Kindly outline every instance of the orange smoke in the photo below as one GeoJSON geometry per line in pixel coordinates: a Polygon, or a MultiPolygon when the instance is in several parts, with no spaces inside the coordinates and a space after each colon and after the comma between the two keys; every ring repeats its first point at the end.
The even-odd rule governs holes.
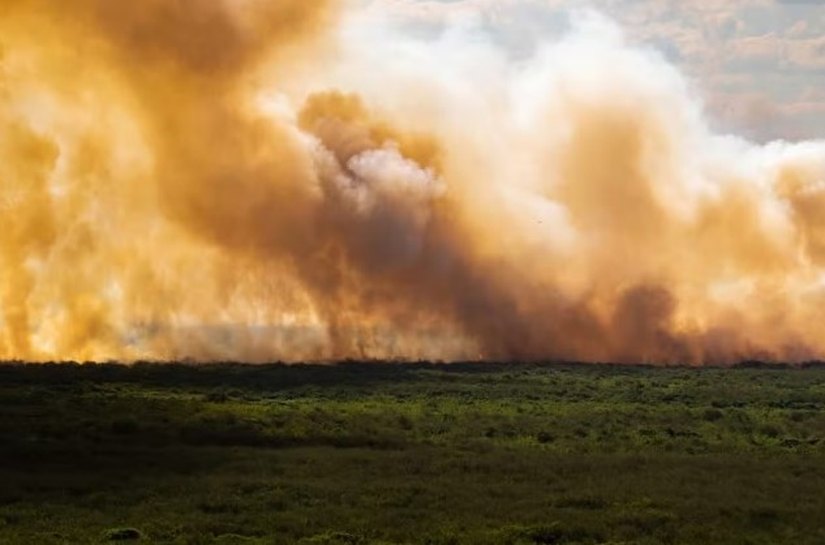
{"type": "Polygon", "coordinates": [[[133,5],[102,0],[7,0],[0,16],[0,359],[76,359],[317,360],[357,357],[413,359],[503,358],[646,362],[726,363],[745,358],[799,360],[825,357],[825,142],[758,145],[707,130],[700,106],[679,74],[653,53],[627,46],[614,26],[591,14],[580,20],[566,37],[544,45],[527,61],[513,63],[493,45],[455,31],[439,41],[416,39],[336,2],[295,0],[149,0],[133,5]]]}

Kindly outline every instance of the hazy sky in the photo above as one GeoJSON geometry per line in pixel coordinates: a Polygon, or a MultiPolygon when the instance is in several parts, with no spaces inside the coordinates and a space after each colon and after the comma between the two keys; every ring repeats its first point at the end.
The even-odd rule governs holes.
{"type": "Polygon", "coordinates": [[[702,95],[718,128],[760,140],[814,138],[825,138],[825,0],[606,0],[588,3],[568,0],[364,0],[376,8],[389,11],[405,24],[421,32],[437,33],[446,21],[475,19],[515,55],[526,55],[537,42],[564,33],[570,11],[587,7],[595,8],[619,22],[632,40],[651,45],[683,69],[702,95]]]}

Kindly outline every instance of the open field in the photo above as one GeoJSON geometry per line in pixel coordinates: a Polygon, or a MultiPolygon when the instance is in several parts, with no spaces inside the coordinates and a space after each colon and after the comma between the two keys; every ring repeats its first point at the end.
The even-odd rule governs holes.
{"type": "Polygon", "coordinates": [[[705,369],[555,365],[432,365],[350,364],[335,366],[146,366],[0,366],[0,544],[96,543],[137,537],[149,543],[458,544],[659,544],[825,544],[825,367],[705,369]]]}

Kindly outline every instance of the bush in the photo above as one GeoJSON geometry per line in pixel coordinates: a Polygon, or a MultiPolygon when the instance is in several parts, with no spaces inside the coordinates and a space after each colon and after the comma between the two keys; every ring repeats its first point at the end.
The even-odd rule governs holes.
{"type": "Polygon", "coordinates": [[[130,435],[135,433],[139,430],[139,426],[138,422],[132,419],[120,419],[112,422],[111,427],[111,433],[118,435],[130,435]]]}
{"type": "Polygon", "coordinates": [[[206,402],[218,403],[224,403],[230,400],[230,396],[227,392],[222,390],[209,392],[205,397],[206,402]]]}
{"type": "Polygon", "coordinates": [[[776,438],[781,434],[781,430],[777,427],[773,425],[763,425],[759,430],[761,434],[771,438],[776,438]]]}
{"type": "Polygon", "coordinates": [[[141,532],[134,528],[115,528],[104,531],[104,539],[110,541],[129,541],[140,540],[143,536],[141,532]]]}
{"type": "Polygon", "coordinates": [[[333,531],[329,531],[312,537],[301,540],[301,543],[323,545],[359,545],[366,542],[362,536],[355,535],[347,532],[333,531]]]}
{"type": "Polygon", "coordinates": [[[715,408],[709,408],[704,411],[702,417],[704,421],[714,422],[720,420],[724,416],[723,412],[715,408]]]}
{"type": "Polygon", "coordinates": [[[258,538],[245,536],[237,534],[233,534],[221,534],[215,538],[214,543],[221,545],[244,545],[261,542],[258,538]]]}
{"type": "Polygon", "coordinates": [[[569,543],[592,543],[602,541],[602,536],[587,531],[580,528],[567,528],[556,522],[548,525],[524,526],[514,526],[506,527],[499,531],[498,542],[506,544],[517,545],[527,544],[546,545],[569,543]]]}

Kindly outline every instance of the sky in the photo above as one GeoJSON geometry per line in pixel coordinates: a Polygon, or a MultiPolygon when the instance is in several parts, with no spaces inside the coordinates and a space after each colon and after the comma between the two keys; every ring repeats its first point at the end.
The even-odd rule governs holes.
{"type": "Polygon", "coordinates": [[[365,0],[375,11],[390,12],[402,24],[423,33],[438,33],[446,23],[464,19],[479,23],[515,56],[527,55],[541,40],[551,40],[565,30],[570,12],[586,6],[601,12],[620,23],[630,41],[652,47],[680,68],[690,79],[705,103],[713,122],[719,130],[732,132],[758,141],[811,139],[825,137],[825,2],[818,0],[607,0],[589,3],[566,0],[365,0]]]}

